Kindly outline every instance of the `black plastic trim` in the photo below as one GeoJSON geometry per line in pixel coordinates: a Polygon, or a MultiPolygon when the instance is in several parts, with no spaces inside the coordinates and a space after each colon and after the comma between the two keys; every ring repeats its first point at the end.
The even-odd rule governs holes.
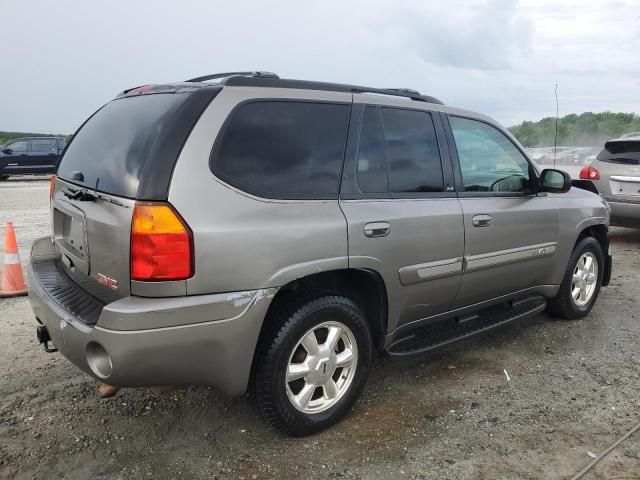
{"type": "Polygon", "coordinates": [[[175,114],[171,122],[150,153],[152,161],[146,162],[140,175],[140,180],[136,198],[140,200],[163,201],[167,200],[172,175],[179,156],[192,130],[207,107],[222,89],[221,86],[197,90],[190,93],[175,114]]]}
{"type": "Polygon", "coordinates": [[[541,312],[546,308],[547,302],[543,296],[537,294],[515,299],[511,301],[464,314],[465,315],[449,316],[407,332],[404,336],[394,339],[393,343],[387,347],[387,353],[392,356],[406,356],[422,353],[452,344],[470,337],[475,336],[520,319],[530,318],[541,312]]]}
{"type": "Polygon", "coordinates": [[[85,290],[79,285],[65,272],[63,266],[53,259],[34,262],[31,267],[35,278],[41,288],[62,308],[72,315],[76,319],[87,325],[93,325],[97,323],[105,303],[100,300],[85,290]]]}

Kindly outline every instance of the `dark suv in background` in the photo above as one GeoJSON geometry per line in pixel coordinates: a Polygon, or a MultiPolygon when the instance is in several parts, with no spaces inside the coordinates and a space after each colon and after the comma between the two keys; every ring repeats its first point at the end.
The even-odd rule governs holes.
{"type": "Polygon", "coordinates": [[[0,180],[5,180],[13,175],[36,174],[45,174],[54,172],[61,154],[66,145],[66,140],[61,137],[24,137],[12,140],[7,144],[0,147],[0,180]]]}

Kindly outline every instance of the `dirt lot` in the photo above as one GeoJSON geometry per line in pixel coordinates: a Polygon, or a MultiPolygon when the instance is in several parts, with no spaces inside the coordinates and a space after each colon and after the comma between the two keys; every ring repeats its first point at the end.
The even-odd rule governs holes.
{"type": "MultiPolygon", "coordinates": [[[[231,399],[205,387],[192,387],[155,399],[145,390],[125,390],[112,399],[100,402],[93,393],[97,383],[58,355],[41,352],[35,340],[32,316],[27,298],[0,300],[0,478],[141,479],[285,478],[466,479],[550,479],[570,477],[640,420],[640,231],[613,229],[614,275],[611,286],[603,290],[591,316],[579,322],[554,321],[545,315],[504,328],[495,333],[432,355],[400,361],[381,357],[376,361],[365,394],[348,417],[339,425],[312,438],[292,439],[273,433],[257,416],[248,398],[231,399]]],[[[14,220],[24,264],[33,238],[48,234],[47,181],[7,181],[0,184],[0,221],[14,220]]],[[[640,475],[640,431],[607,456],[585,479],[636,478],[640,475]]]]}

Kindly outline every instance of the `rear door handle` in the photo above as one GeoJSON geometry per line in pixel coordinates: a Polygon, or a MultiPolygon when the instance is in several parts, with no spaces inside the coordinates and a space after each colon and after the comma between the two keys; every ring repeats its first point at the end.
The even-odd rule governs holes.
{"type": "Polygon", "coordinates": [[[364,228],[364,232],[365,236],[370,237],[384,237],[390,234],[391,226],[388,222],[373,222],[365,225],[364,228]]]}
{"type": "Polygon", "coordinates": [[[487,214],[479,214],[481,215],[476,215],[472,218],[472,222],[475,227],[486,227],[491,225],[492,221],[492,216],[487,214]]]}

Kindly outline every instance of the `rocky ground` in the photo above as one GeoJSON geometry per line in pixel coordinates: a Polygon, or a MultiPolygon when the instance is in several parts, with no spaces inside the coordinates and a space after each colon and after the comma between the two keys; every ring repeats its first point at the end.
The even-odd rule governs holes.
{"type": "MultiPolygon", "coordinates": [[[[366,479],[568,479],[640,420],[640,231],[613,228],[614,274],[611,286],[604,289],[590,317],[574,322],[551,320],[546,314],[434,354],[400,361],[381,357],[376,359],[366,391],[349,416],[337,426],[312,438],[294,439],[273,433],[257,416],[248,398],[228,398],[206,387],[185,388],[155,399],[144,389],[123,390],[114,398],[102,401],[95,397],[96,382],[75,368],[59,354],[46,354],[37,347],[32,317],[27,298],[0,299],[0,478],[137,479],[257,479],[261,478],[366,479]]],[[[33,238],[48,234],[47,181],[7,181],[0,184],[0,221],[14,220],[24,264],[33,238]]],[[[583,478],[587,479],[638,478],[640,474],[640,436],[637,432],[583,478]]]]}

